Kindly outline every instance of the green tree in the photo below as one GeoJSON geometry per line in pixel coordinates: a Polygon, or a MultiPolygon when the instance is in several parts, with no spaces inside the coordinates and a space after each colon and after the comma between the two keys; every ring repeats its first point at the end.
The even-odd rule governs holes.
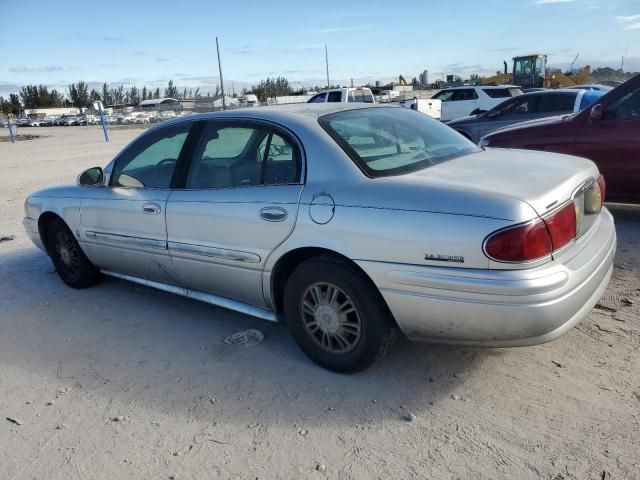
{"type": "Polygon", "coordinates": [[[164,97],[167,98],[172,98],[176,99],[179,98],[179,92],[177,86],[174,85],[173,80],[169,80],[168,85],[168,86],[164,91],[164,97]]]}
{"type": "Polygon", "coordinates": [[[89,102],[91,105],[95,102],[100,100],[100,94],[94,89],[92,89],[89,95],[89,102]]]}
{"type": "Polygon", "coordinates": [[[114,104],[111,97],[109,88],[106,82],[104,82],[102,87],[102,91],[100,95],[100,98],[104,106],[110,105],[114,104]]]}
{"type": "Polygon", "coordinates": [[[161,94],[160,92],[160,88],[158,87],[157,87],[153,95],[154,100],[155,99],[159,99],[161,94]]]}
{"type": "Polygon", "coordinates": [[[134,84],[127,93],[128,97],[128,103],[131,103],[135,105],[138,105],[140,101],[140,94],[138,89],[134,84]]]}
{"type": "Polygon", "coordinates": [[[63,95],[53,88],[50,92],[47,86],[43,85],[27,85],[22,87],[19,93],[19,101],[21,101],[25,108],[44,108],[59,107],[63,105],[64,99],[63,95]]]}
{"type": "Polygon", "coordinates": [[[142,101],[147,100],[147,87],[145,86],[143,86],[141,95],[141,99],[142,101]]]}
{"type": "Polygon", "coordinates": [[[111,89],[110,89],[109,93],[111,97],[111,99],[114,105],[119,105],[125,102],[125,93],[123,85],[120,85],[116,87],[111,89]]]}
{"type": "Polygon", "coordinates": [[[68,91],[69,98],[73,106],[77,108],[82,108],[86,107],[89,103],[89,99],[88,86],[84,81],[80,81],[76,84],[72,83],[69,87],[69,93],[68,91]]]}
{"type": "Polygon", "coordinates": [[[291,95],[293,91],[287,79],[283,77],[279,77],[272,79],[268,77],[267,79],[263,80],[257,85],[252,86],[251,92],[257,96],[259,101],[264,102],[271,98],[278,96],[291,95]]]}

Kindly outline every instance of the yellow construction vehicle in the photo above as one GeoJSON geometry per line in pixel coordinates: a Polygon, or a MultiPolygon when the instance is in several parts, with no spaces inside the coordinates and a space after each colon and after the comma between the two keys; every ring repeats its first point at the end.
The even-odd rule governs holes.
{"type": "Polygon", "coordinates": [[[485,78],[480,82],[484,85],[491,85],[510,84],[517,85],[523,88],[554,88],[584,84],[588,83],[590,72],[590,66],[587,66],[575,73],[563,73],[559,71],[553,72],[547,69],[547,55],[543,54],[535,54],[531,55],[513,57],[513,68],[512,72],[507,73],[507,65],[504,61],[504,72],[485,78]]]}

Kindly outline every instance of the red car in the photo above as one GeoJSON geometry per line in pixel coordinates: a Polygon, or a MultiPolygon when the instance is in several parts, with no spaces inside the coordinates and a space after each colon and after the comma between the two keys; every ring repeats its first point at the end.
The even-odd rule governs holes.
{"type": "Polygon", "coordinates": [[[576,114],[551,117],[526,122],[494,131],[483,138],[478,144],[483,147],[515,148],[547,151],[570,154],[585,157],[594,161],[606,180],[607,188],[607,201],[640,203],[640,74],[609,92],[594,105],[576,114]]]}

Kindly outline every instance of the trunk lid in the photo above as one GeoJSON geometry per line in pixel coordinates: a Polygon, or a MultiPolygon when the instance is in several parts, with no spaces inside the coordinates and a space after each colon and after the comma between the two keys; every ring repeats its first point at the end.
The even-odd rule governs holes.
{"type": "Polygon", "coordinates": [[[441,164],[406,175],[407,179],[417,182],[422,182],[472,190],[489,194],[497,193],[515,198],[528,203],[540,217],[569,200],[585,182],[597,179],[599,173],[594,163],[584,158],[554,153],[509,149],[493,149],[489,148],[484,151],[450,160],[441,164]]]}

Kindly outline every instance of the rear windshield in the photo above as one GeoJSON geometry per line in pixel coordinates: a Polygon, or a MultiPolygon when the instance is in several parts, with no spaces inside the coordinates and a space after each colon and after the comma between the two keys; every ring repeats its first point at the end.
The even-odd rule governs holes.
{"type": "Polygon", "coordinates": [[[376,177],[407,173],[438,164],[450,159],[480,151],[480,148],[447,126],[421,113],[399,107],[383,107],[349,110],[325,115],[319,118],[319,123],[355,162],[366,175],[376,177]]]}

